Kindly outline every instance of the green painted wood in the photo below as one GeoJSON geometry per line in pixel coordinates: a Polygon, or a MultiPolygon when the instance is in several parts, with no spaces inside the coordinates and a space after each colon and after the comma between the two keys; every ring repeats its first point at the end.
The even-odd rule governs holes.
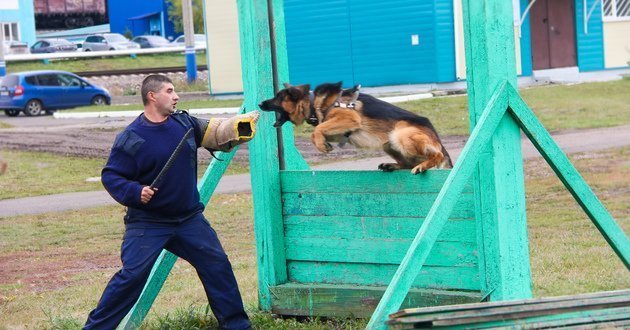
{"type": "MultiPolygon", "coordinates": [[[[288,59],[286,44],[286,36],[284,14],[284,7],[283,0],[272,1],[273,18],[273,22],[276,50],[276,60],[278,80],[281,89],[282,84],[290,81],[288,59]]],[[[290,124],[285,124],[282,128],[282,138],[284,142],[284,151],[285,169],[290,170],[305,170],[310,168],[298,150],[295,146],[294,137],[294,126],[290,124]]]]}
{"type": "MultiPolygon", "coordinates": [[[[281,176],[282,190],[285,194],[291,192],[302,193],[334,193],[338,192],[369,193],[438,193],[451,170],[430,170],[421,174],[413,175],[406,171],[385,172],[377,171],[282,171],[281,176]]],[[[472,184],[463,189],[467,192],[472,192],[472,184]]]]}
{"type": "MultiPolygon", "coordinates": [[[[357,239],[307,238],[302,237],[298,238],[285,237],[287,260],[366,263],[399,265],[412,241],[411,239],[395,239],[391,238],[371,239],[357,239]]],[[[469,267],[477,265],[476,244],[472,243],[452,242],[436,242],[425,264],[428,265],[448,267],[469,267]]]]}
{"type": "MultiPolygon", "coordinates": [[[[287,265],[289,281],[299,283],[318,283],[381,286],[389,285],[397,269],[397,265],[377,264],[342,263],[319,262],[289,261],[287,265]]],[[[468,267],[450,267],[426,266],[415,273],[419,274],[412,283],[412,288],[429,288],[480,291],[479,276],[478,266],[468,267]]]]}
{"type": "MultiPolygon", "coordinates": [[[[284,315],[299,315],[341,317],[365,317],[370,315],[383,293],[384,287],[352,286],[344,286],[320,284],[299,285],[295,284],[286,284],[270,288],[273,294],[272,313],[284,315]]],[[[447,291],[424,289],[425,290],[415,289],[409,293],[409,297],[405,301],[405,306],[431,306],[443,304],[455,304],[478,301],[481,297],[479,293],[459,291],[447,291]]]]}
{"type": "MultiPolygon", "coordinates": [[[[523,170],[519,128],[511,116],[504,116],[492,138],[491,147],[482,156],[479,162],[474,181],[478,199],[476,207],[481,219],[479,228],[480,252],[484,290],[491,300],[531,298],[531,278],[529,266],[529,252],[527,235],[523,170]]],[[[469,109],[471,128],[478,124],[484,108],[491,98],[496,85],[507,83],[516,86],[516,68],[512,2],[500,0],[464,0],[463,4],[469,109]]]]}
{"type": "Polygon", "coordinates": [[[418,232],[379,304],[368,324],[367,329],[384,329],[387,316],[399,309],[417,274],[425,262],[450,213],[458,202],[461,193],[473,172],[482,152],[488,149],[488,144],[506,111],[508,103],[508,95],[505,91],[505,83],[498,86],[496,90],[473,131],[460,156],[418,232]]]}
{"type": "MultiPolygon", "coordinates": [[[[275,120],[275,114],[270,112],[262,112],[257,127],[257,135],[249,144],[251,176],[254,207],[254,228],[256,239],[258,270],[259,304],[262,310],[268,311],[271,307],[270,287],[286,282],[286,262],[284,254],[284,248],[280,190],[278,150],[278,142],[273,124],[275,120]]],[[[258,104],[274,95],[272,66],[271,61],[269,24],[267,6],[267,1],[259,0],[247,1],[237,1],[243,73],[244,103],[246,109],[256,109],[258,104]]],[[[286,61],[286,52],[278,48],[279,78],[288,77],[286,61]]],[[[274,0],[273,7],[278,15],[281,10],[281,1],[274,0]]],[[[276,38],[283,38],[284,32],[276,29],[276,38]]],[[[278,18],[275,23],[277,27],[283,25],[278,18]]]]}
{"type": "MultiPolygon", "coordinates": [[[[413,239],[425,218],[396,217],[364,217],[342,216],[310,216],[293,215],[284,217],[285,237],[290,238],[328,238],[332,240],[343,240],[360,238],[365,239],[387,239],[391,238],[402,239],[413,239]]],[[[437,240],[441,242],[457,242],[476,243],[476,224],[474,219],[456,219],[450,218],[445,225],[437,240]]]]}
{"type": "MultiPolygon", "coordinates": [[[[137,329],[142,323],[147,314],[160,291],[178,257],[167,250],[163,250],[157,260],[153,267],[141,294],[137,301],[127,315],[120,324],[118,328],[127,329],[137,329]]],[[[215,154],[217,158],[222,160],[213,159],[204,174],[198,185],[198,189],[200,193],[200,201],[206,206],[217,185],[231,161],[238,148],[238,146],[228,153],[218,152],[215,154]]]]}
{"type": "MultiPolygon", "coordinates": [[[[343,216],[347,215],[354,216],[404,217],[419,216],[427,214],[431,205],[437,196],[433,194],[380,194],[376,193],[368,194],[346,193],[329,194],[309,193],[282,193],[283,203],[283,215],[312,215],[343,216]]],[[[463,194],[454,207],[453,218],[474,218],[474,206],[472,194],[463,194]]]]}
{"type": "Polygon", "coordinates": [[[551,136],[518,94],[514,88],[510,88],[510,106],[512,113],[516,116],[520,126],[559,178],[594,224],[628,269],[630,269],[630,240],[623,230],[609,213],[578,172],[567,157],[553,140],[551,136]]]}

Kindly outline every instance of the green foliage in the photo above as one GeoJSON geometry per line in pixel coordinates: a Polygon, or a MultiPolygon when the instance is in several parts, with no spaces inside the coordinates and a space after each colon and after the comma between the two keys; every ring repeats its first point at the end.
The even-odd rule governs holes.
{"type": "MultiPolygon", "coordinates": [[[[168,14],[169,18],[173,23],[175,32],[182,33],[184,32],[183,23],[182,4],[182,0],[166,0],[168,8],[168,14]]],[[[204,33],[203,1],[199,0],[192,0],[193,21],[194,29],[195,33],[204,33]]]]}

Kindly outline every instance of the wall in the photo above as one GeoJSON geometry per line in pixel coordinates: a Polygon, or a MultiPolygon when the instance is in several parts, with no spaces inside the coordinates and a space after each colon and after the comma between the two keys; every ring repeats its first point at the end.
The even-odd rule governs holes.
{"type": "Polygon", "coordinates": [[[630,19],[623,21],[616,21],[604,22],[603,25],[605,64],[605,68],[614,68],[630,66],[630,19]]]}
{"type": "Polygon", "coordinates": [[[212,95],[243,92],[240,49],[240,39],[238,27],[237,6],[235,0],[205,0],[204,4],[207,44],[207,52],[209,60],[209,71],[210,89],[212,95]]]}
{"type": "Polygon", "coordinates": [[[124,35],[126,31],[133,31],[135,36],[139,34],[144,34],[140,28],[141,24],[146,28],[146,34],[149,34],[149,19],[143,20],[144,19],[137,20],[132,24],[129,18],[145,15],[158,12],[160,13],[162,28],[164,32],[163,36],[168,38],[169,36],[174,38],[180,35],[175,33],[173,25],[168,19],[167,7],[164,0],[134,0],[132,6],[129,5],[129,0],[108,0],[108,12],[110,23],[110,29],[112,33],[119,33],[124,35]],[[136,28],[134,32],[134,26],[136,28]]]}

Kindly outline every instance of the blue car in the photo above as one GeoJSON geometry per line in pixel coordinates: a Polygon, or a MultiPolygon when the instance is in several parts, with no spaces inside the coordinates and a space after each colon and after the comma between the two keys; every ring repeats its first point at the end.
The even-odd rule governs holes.
{"type": "Polygon", "coordinates": [[[36,116],[44,112],[51,114],[56,110],[81,106],[110,104],[111,96],[106,89],[93,85],[82,78],[72,73],[63,71],[30,71],[9,74],[1,79],[0,86],[0,109],[4,110],[7,116],[18,116],[21,110],[26,116],[36,116]]]}

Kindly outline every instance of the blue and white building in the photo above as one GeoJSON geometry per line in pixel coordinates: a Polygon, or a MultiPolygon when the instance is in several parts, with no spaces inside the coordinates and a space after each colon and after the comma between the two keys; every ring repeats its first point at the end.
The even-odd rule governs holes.
{"type": "Polygon", "coordinates": [[[175,33],[173,24],[168,18],[168,7],[166,1],[162,0],[135,0],[130,2],[129,0],[108,0],[108,11],[110,28],[111,32],[116,33],[125,34],[130,33],[134,36],[145,35],[160,35],[166,38],[174,39],[182,33],[175,33]]]}
{"type": "Polygon", "coordinates": [[[5,40],[18,41],[26,42],[30,46],[36,42],[35,24],[34,15],[34,7],[33,0],[0,0],[0,25],[1,23],[4,31],[5,40]]]}

